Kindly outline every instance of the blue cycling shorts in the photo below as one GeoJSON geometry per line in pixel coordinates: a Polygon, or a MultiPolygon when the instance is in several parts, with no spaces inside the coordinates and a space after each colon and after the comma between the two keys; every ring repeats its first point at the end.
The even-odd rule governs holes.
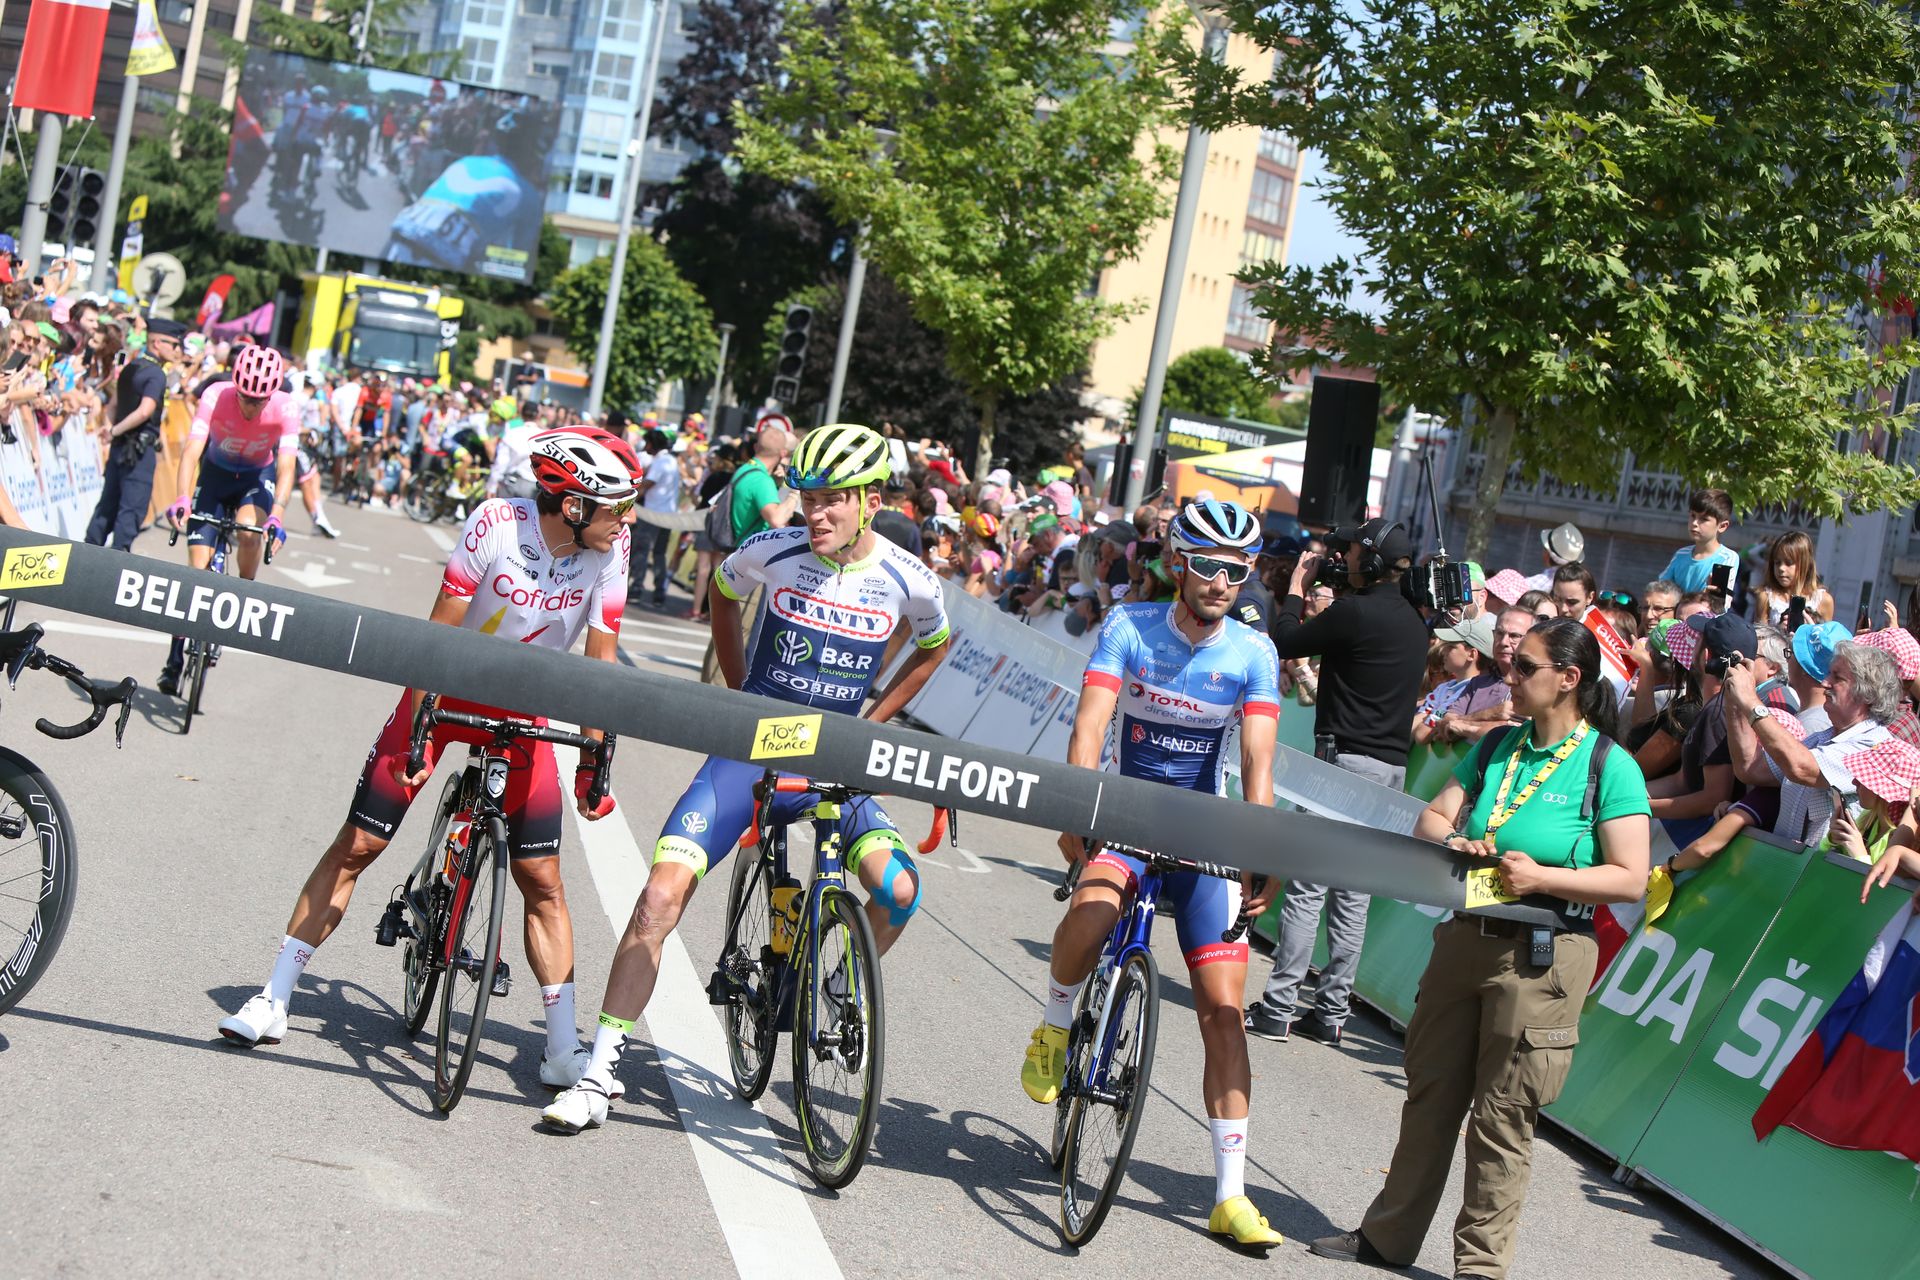
{"type": "MultiPolygon", "coordinates": [[[[689,866],[700,878],[725,858],[754,825],[753,787],[765,771],[762,766],[710,756],[702,765],[663,826],[655,848],[653,863],[671,862],[689,866]]],[[[906,854],[904,842],[876,797],[864,796],[842,807],[837,826],[841,839],[842,861],[850,873],[857,871],[860,861],[876,847],[906,854]]],[[[778,793],[770,800],[772,820],[782,825],[799,821],[802,813],[820,800],[817,793],[778,793]]]]}
{"type": "MultiPolygon", "coordinates": [[[[1236,923],[1242,899],[1240,882],[1183,870],[1165,875],[1157,911],[1164,912],[1170,907],[1175,919],[1179,944],[1190,971],[1209,964],[1228,962],[1247,965],[1250,949],[1244,937],[1232,944],[1221,942],[1222,934],[1236,923]]],[[[1128,895],[1134,892],[1145,866],[1140,860],[1105,849],[1094,858],[1092,865],[1114,868],[1126,872],[1128,895]]]]}
{"type": "MultiPolygon", "coordinates": [[[[202,460],[192,510],[205,515],[235,517],[242,507],[253,506],[259,509],[258,522],[262,522],[273,513],[275,466],[233,472],[210,461],[202,460]]],[[[213,546],[219,530],[211,524],[193,524],[188,540],[190,545],[213,546]]]]}

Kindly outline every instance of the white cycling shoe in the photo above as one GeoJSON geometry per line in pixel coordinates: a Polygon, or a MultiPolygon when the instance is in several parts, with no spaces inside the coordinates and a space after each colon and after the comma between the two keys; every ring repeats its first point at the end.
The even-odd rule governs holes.
{"type": "Polygon", "coordinates": [[[601,1126],[607,1119],[611,1097],[596,1081],[587,1080],[576,1084],[557,1095],[543,1111],[542,1120],[555,1128],[570,1134],[601,1126]]]}
{"type": "Polygon", "coordinates": [[[276,1007],[268,995],[263,991],[248,999],[238,1012],[220,1022],[218,1030],[230,1041],[248,1048],[260,1045],[274,1045],[280,1043],[287,1030],[287,1011],[285,1007],[276,1007]]]}
{"type": "Polygon", "coordinates": [[[539,1072],[540,1082],[550,1089],[563,1089],[576,1085],[591,1064],[592,1052],[590,1045],[577,1044],[571,1054],[557,1060],[543,1056],[539,1072]]]}

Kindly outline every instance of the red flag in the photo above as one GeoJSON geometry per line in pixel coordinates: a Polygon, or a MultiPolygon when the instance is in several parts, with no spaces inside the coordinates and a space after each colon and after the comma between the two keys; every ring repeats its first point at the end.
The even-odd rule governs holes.
{"type": "Polygon", "coordinates": [[[109,13],[109,0],[32,0],[12,101],[14,108],[41,110],[74,117],[92,117],[97,83],[109,13]]]}

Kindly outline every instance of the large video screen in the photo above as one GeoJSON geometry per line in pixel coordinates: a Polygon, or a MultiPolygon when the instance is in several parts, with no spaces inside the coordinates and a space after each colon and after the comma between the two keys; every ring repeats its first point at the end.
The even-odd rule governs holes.
{"type": "Polygon", "coordinates": [[[547,183],[547,162],[558,132],[559,107],[537,98],[371,67],[328,62],[255,48],[250,50],[239,88],[227,173],[217,220],[222,230],[402,263],[529,283],[533,276],[547,183]]]}

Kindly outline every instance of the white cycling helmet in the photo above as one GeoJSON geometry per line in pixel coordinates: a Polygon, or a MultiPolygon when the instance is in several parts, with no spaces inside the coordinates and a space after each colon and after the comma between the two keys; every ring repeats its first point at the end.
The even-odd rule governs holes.
{"type": "Polygon", "coordinates": [[[1252,550],[1261,540],[1261,525],[1247,509],[1237,504],[1207,497],[1190,502],[1183,506],[1169,526],[1167,539],[1175,552],[1203,552],[1227,549],[1252,550]]]}
{"type": "Polygon", "coordinates": [[[535,436],[532,442],[531,462],[537,482],[547,492],[559,495],[576,494],[598,502],[616,502],[633,497],[637,491],[629,466],[602,441],[584,432],[570,429],[558,429],[535,436]]]}

